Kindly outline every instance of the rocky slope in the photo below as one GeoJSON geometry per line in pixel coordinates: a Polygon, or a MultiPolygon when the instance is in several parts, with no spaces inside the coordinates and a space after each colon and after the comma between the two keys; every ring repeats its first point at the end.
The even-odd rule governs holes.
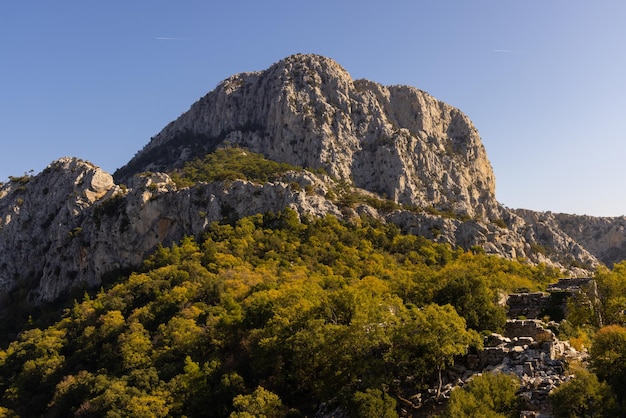
{"type": "Polygon", "coordinates": [[[413,87],[401,86],[386,87],[366,80],[353,81],[349,74],[333,60],[313,55],[293,55],[261,72],[238,74],[224,81],[161,132],[124,167],[115,174],[116,181],[127,182],[131,175],[145,171],[166,171],[194,157],[201,156],[223,142],[236,144],[262,154],[269,159],[304,167],[322,168],[333,177],[351,180],[355,186],[388,197],[396,202],[421,206],[431,206],[482,218],[493,216],[497,211],[494,175],[478,133],[468,118],[458,110],[413,87]]]}
{"type": "Polygon", "coordinates": [[[17,286],[26,287],[33,302],[50,301],[76,287],[91,287],[99,285],[104,274],[138,266],[144,257],[160,244],[167,245],[187,235],[200,235],[210,222],[247,216],[268,211],[278,212],[288,207],[293,207],[315,216],[340,213],[337,207],[317,194],[308,194],[301,189],[306,188],[324,190],[324,186],[315,176],[306,172],[285,174],[284,182],[263,184],[239,181],[198,185],[192,188],[178,190],[168,175],[160,173],[134,177],[130,190],[114,184],[112,176],[87,162],[70,158],[63,158],[54,162],[43,172],[37,176],[7,183],[0,190],[0,297],[17,286]]]}
{"type": "Polygon", "coordinates": [[[527,223],[534,225],[545,225],[553,229],[562,231],[586,249],[609,268],[615,263],[626,260],[626,217],[598,217],[546,212],[537,212],[526,210],[515,210],[527,223]]]}
{"type": "Polygon", "coordinates": [[[406,231],[467,248],[477,246],[489,253],[562,267],[581,274],[600,263],[621,259],[625,256],[623,219],[601,219],[508,210],[495,199],[495,178],[478,134],[469,119],[458,110],[412,87],[400,86],[385,87],[366,80],[353,81],[347,72],[332,60],[314,55],[293,55],[262,72],[238,74],[226,80],[155,137],[127,165],[111,176],[90,163],[70,158],[59,159],[37,176],[15,178],[0,187],[0,296],[21,288],[35,302],[52,300],[78,286],[97,286],[107,272],[134,267],[159,244],[166,245],[188,234],[199,235],[210,222],[291,208],[303,215],[349,217],[362,213],[396,224],[406,231]],[[263,154],[267,158],[298,166],[322,169],[329,175],[295,170],[272,182],[262,184],[245,181],[199,183],[190,188],[177,188],[168,175],[163,173],[225,145],[237,145],[263,154]],[[347,192],[359,197],[348,204],[342,203],[339,194],[347,192]]]}

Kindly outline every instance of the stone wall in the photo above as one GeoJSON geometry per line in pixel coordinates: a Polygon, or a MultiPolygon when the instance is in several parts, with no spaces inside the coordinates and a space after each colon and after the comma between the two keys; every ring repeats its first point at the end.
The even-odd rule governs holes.
{"type": "Polygon", "coordinates": [[[509,308],[508,317],[512,319],[516,319],[523,317],[530,319],[535,319],[549,316],[552,320],[561,321],[567,314],[567,302],[570,298],[575,297],[578,304],[588,305],[593,310],[598,302],[597,286],[595,280],[588,278],[564,278],[555,283],[549,285],[547,289],[548,293],[540,292],[527,292],[510,294],[507,299],[507,304],[509,308]]]}
{"type": "Polygon", "coordinates": [[[505,327],[504,336],[510,338],[530,337],[536,341],[555,341],[556,337],[551,330],[544,328],[542,321],[534,319],[532,320],[507,320],[505,327]]]}
{"type": "Polygon", "coordinates": [[[509,318],[518,318],[522,316],[528,318],[539,318],[545,310],[550,304],[551,295],[543,292],[531,292],[527,293],[517,293],[509,295],[507,299],[507,304],[509,308],[508,314],[509,318]]]}

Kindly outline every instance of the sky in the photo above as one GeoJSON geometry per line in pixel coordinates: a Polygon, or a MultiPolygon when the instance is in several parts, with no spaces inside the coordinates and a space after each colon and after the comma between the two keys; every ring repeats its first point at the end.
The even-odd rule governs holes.
{"type": "Polygon", "coordinates": [[[626,0],[551,0],[387,0],[247,1],[144,0],[74,1],[4,1],[0,6],[0,182],[14,176],[39,172],[62,155],[83,158],[111,173],[126,163],[165,126],[231,74],[260,70],[293,53],[314,53],[333,58],[355,78],[366,78],[386,85],[401,84],[414,86],[464,111],[477,127],[496,175],[496,198],[507,207],[599,216],[626,216],[626,128],[626,0]]]}

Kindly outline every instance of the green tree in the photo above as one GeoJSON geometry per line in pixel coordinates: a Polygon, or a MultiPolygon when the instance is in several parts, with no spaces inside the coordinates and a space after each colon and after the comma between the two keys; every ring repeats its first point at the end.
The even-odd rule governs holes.
{"type": "Polygon", "coordinates": [[[255,391],[247,395],[238,395],[233,400],[233,405],[236,410],[230,414],[230,418],[277,418],[285,416],[285,411],[281,400],[277,395],[267,390],[260,385],[255,391]]]}
{"type": "Polygon", "coordinates": [[[610,325],[600,329],[594,336],[592,345],[590,351],[590,359],[593,370],[601,381],[607,382],[620,400],[623,407],[625,406],[626,392],[626,328],[616,325],[610,325]]]}
{"type": "Polygon", "coordinates": [[[477,261],[488,258],[482,255],[472,256],[468,255],[460,260],[446,266],[439,274],[440,280],[443,284],[435,295],[434,301],[441,305],[450,304],[455,307],[456,311],[465,319],[469,328],[479,331],[487,330],[498,332],[503,328],[506,321],[506,314],[503,306],[497,306],[497,296],[488,277],[484,274],[477,261]]]}
{"type": "Polygon", "coordinates": [[[101,374],[95,375],[85,371],[81,371],[76,375],[68,375],[57,385],[54,397],[45,416],[57,417],[80,416],[132,417],[153,418],[168,416],[169,412],[170,395],[168,391],[158,387],[151,390],[143,390],[128,383],[132,378],[127,377],[120,379],[101,374]]]}
{"type": "Polygon", "coordinates": [[[451,305],[440,306],[435,304],[431,304],[419,309],[410,309],[402,319],[404,322],[403,326],[397,328],[394,340],[394,345],[389,357],[391,362],[399,371],[402,376],[414,375],[416,371],[424,377],[428,375],[434,368],[437,372],[438,378],[437,396],[440,395],[442,383],[442,373],[446,366],[452,365],[456,356],[466,354],[470,346],[481,347],[482,342],[478,334],[472,330],[467,330],[465,320],[459,316],[451,305]]]}
{"type": "Polygon", "coordinates": [[[86,405],[86,409],[84,412],[88,415],[89,413],[113,418],[128,416],[142,418],[149,418],[166,417],[169,411],[168,402],[168,396],[166,392],[147,393],[129,385],[125,379],[100,379],[96,384],[100,390],[99,394],[91,399],[86,405]]]}
{"type": "Polygon", "coordinates": [[[450,418],[499,417],[519,417],[521,405],[516,393],[520,385],[516,376],[502,373],[487,373],[475,377],[463,388],[456,389],[451,393],[450,400],[446,409],[445,416],[450,418]]]}
{"type": "Polygon", "coordinates": [[[614,264],[612,270],[604,268],[599,268],[594,276],[597,285],[603,323],[607,325],[614,324],[626,325],[626,319],[624,312],[626,309],[626,261],[614,264]]]}
{"type": "Polygon", "coordinates": [[[182,169],[172,173],[172,179],[180,186],[190,186],[200,181],[207,182],[242,179],[246,179],[252,181],[265,182],[278,176],[288,171],[301,171],[302,168],[265,159],[262,155],[242,148],[233,147],[219,149],[207,155],[203,158],[186,163],[182,169]]]}
{"type": "Polygon", "coordinates": [[[581,367],[577,367],[574,371],[575,377],[561,385],[550,393],[549,398],[555,417],[561,418],[588,417],[601,417],[618,416],[616,408],[616,399],[608,384],[604,382],[599,382],[596,375],[581,367]]]}
{"type": "Polygon", "coordinates": [[[398,416],[396,409],[396,400],[387,394],[378,389],[367,389],[363,392],[359,391],[354,394],[352,399],[354,415],[355,417],[364,418],[397,418],[398,416]]]}
{"type": "Polygon", "coordinates": [[[51,398],[51,389],[53,389],[65,362],[65,356],[61,354],[66,343],[66,330],[61,330],[50,328],[43,331],[35,328],[24,332],[19,336],[19,340],[12,343],[6,351],[0,352],[0,366],[10,379],[8,383],[3,378],[0,385],[4,391],[3,399],[9,403],[7,405],[20,415],[30,412],[36,414],[42,414],[51,398]],[[29,400],[25,404],[24,400],[29,400]]]}
{"type": "Polygon", "coordinates": [[[123,363],[125,370],[143,367],[147,367],[151,362],[150,356],[152,347],[150,336],[141,323],[137,321],[134,321],[129,324],[129,330],[119,336],[118,341],[123,363]]]}
{"type": "Polygon", "coordinates": [[[0,407],[0,416],[7,418],[19,418],[19,416],[13,412],[13,411],[3,407],[0,407]]]}

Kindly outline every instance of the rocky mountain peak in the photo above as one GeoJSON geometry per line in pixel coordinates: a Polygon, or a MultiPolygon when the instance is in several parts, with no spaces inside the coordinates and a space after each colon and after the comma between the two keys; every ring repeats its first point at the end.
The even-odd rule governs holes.
{"type": "Polygon", "coordinates": [[[225,144],[235,144],[263,154],[266,158],[303,167],[322,168],[333,177],[353,182],[355,186],[404,204],[435,207],[481,218],[493,216],[497,211],[494,174],[477,131],[469,119],[460,111],[413,87],[403,86],[386,87],[368,80],[353,80],[347,71],[331,59],[315,55],[298,54],[289,57],[260,72],[237,74],[225,80],[151,140],[127,165],[116,172],[115,179],[125,182],[134,174],[144,171],[168,171],[225,144]]]}
{"type": "MultiPolygon", "coordinates": [[[[38,216],[53,209],[57,221],[65,223],[65,216],[76,216],[99,200],[110,194],[116,188],[112,176],[91,163],[76,158],[64,157],[53,162],[41,173],[35,176],[14,177],[0,188],[0,211],[9,213],[0,223],[0,228],[7,227],[13,218],[38,216]]],[[[55,220],[48,219],[40,225],[45,229],[55,220]]]]}
{"type": "Polygon", "coordinates": [[[168,245],[187,235],[200,236],[212,221],[228,221],[265,212],[278,212],[290,208],[305,216],[333,215],[343,219],[364,215],[397,225],[401,230],[439,242],[467,248],[479,247],[488,253],[566,269],[583,274],[600,263],[624,259],[626,236],[624,219],[595,221],[581,218],[509,210],[496,202],[494,174],[477,131],[465,114],[416,88],[407,86],[384,86],[369,80],[355,80],[335,61],[320,56],[299,54],[285,58],[263,71],[237,74],[225,80],[166,127],[113,176],[90,163],[74,158],[60,158],[36,176],[19,176],[0,186],[0,298],[19,288],[35,302],[54,300],[72,288],[100,285],[104,274],[135,267],[159,245],[168,245]],[[219,148],[237,146],[295,167],[267,181],[238,180],[199,182],[181,188],[166,174],[219,148]]]}
{"type": "MultiPolygon", "coordinates": [[[[81,222],[84,217],[84,211],[92,208],[97,202],[111,196],[120,189],[114,184],[112,176],[90,163],[79,159],[64,157],[53,162],[41,173],[35,176],[25,176],[14,178],[0,188],[0,253],[4,255],[0,270],[0,291],[8,289],[26,278],[32,281],[31,286],[45,278],[50,285],[64,285],[54,278],[63,274],[70,263],[60,261],[71,257],[72,250],[67,246],[82,230],[81,222]]],[[[79,272],[72,270],[71,276],[76,277],[79,272]]]]}

